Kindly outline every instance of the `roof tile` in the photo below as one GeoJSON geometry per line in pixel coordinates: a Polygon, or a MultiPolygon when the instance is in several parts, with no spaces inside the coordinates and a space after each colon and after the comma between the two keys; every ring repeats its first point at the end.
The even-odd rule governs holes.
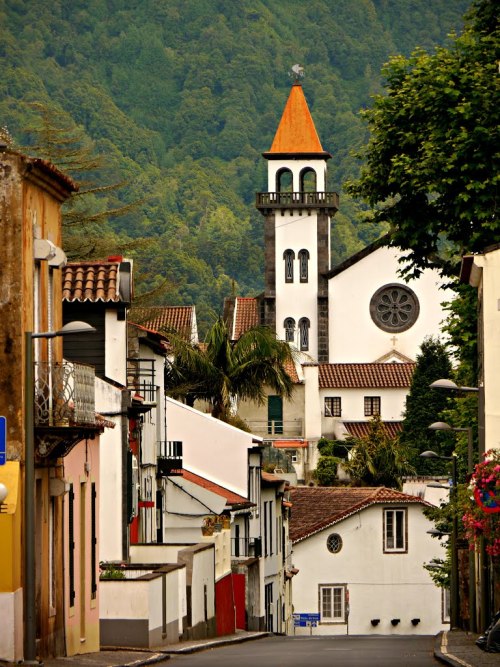
{"type": "Polygon", "coordinates": [[[191,341],[195,327],[195,306],[150,306],[152,307],[133,308],[129,315],[129,320],[144,327],[149,330],[164,333],[171,332],[175,332],[191,341]]]}
{"type": "Polygon", "coordinates": [[[281,119],[269,153],[324,153],[323,149],[306,101],[302,87],[299,83],[295,83],[292,87],[281,119]]]}
{"type": "Polygon", "coordinates": [[[290,499],[293,505],[290,521],[290,539],[295,543],[339,522],[369,506],[377,504],[413,504],[417,503],[429,506],[421,498],[383,487],[291,487],[290,492],[290,499]]]}
{"type": "Polygon", "coordinates": [[[319,388],[409,388],[412,378],[416,363],[335,363],[333,364],[319,364],[319,388]]]}
{"type": "MultiPolygon", "coordinates": [[[[349,435],[356,438],[360,438],[368,436],[370,431],[370,421],[356,422],[352,422],[342,421],[349,435]]],[[[387,435],[391,438],[398,436],[402,430],[402,422],[382,422],[382,425],[387,435]]]]}
{"type": "Polygon", "coordinates": [[[182,477],[187,480],[226,499],[226,504],[230,506],[235,505],[243,505],[252,506],[253,504],[246,498],[225,488],[214,482],[185,469],[182,469],[182,477]]]}
{"type": "Polygon", "coordinates": [[[244,332],[253,327],[258,326],[259,322],[258,314],[257,299],[255,298],[243,297],[235,297],[233,340],[237,340],[244,332]]]}
{"type": "Polygon", "coordinates": [[[69,262],[62,271],[62,299],[69,302],[84,301],[120,302],[118,273],[120,265],[116,262],[98,261],[92,262],[69,262]]]}

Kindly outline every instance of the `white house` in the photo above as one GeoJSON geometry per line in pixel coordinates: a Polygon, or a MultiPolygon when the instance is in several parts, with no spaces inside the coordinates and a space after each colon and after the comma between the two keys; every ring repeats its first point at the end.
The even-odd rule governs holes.
{"type": "Polygon", "coordinates": [[[419,498],[386,488],[316,487],[297,487],[291,489],[292,512],[290,523],[290,535],[293,547],[293,565],[300,571],[294,579],[293,600],[295,614],[317,614],[319,619],[316,627],[295,627],[295,634],[344,635],[397,634],[401,635],[434,634],[449,627],[447,600],[422,565],[444,555],[439,543],[427,533],[433,524],[422,514],[427,503],[419,498]]]}

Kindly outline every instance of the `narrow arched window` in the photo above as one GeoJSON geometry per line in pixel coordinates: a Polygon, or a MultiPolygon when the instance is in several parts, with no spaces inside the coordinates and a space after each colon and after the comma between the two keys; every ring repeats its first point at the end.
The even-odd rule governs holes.
{"type": "Polygon", "coordinates": [[[300,351],[307,351],[309,348],[309,331],[310,323],[309,319],[305,318],[301,318],[299,322],[299,335],[300,351]]]}
{"type": "Polygon", "coordinates": [[[300,283],[308,283],[308,266],[310,255],[306,249],[301,249],[298,254],[299,263],[300,283]]]}
{"type": "Polygon", "coordinates": [[[300,173],[299,179],[300,181],[300,188],[301,192],[317,192],[317,178],[316,173],[311,167],[305,167],[300,173]]]}
{"type": "Polygon", "coordinates": [[[295,338],[294,336],[295,332],[295,320],[289,317],[285,319],[284,323],[285,333],[285,338],[286,342],[294,342],[295,338]]]}
{"type": "Polygon", "coordinates": [[[293,191],[293,175],[290,169],[284,168],[279,170],[276,174],[276,191],[279,193],[286,192],[288,193],[293,191]]]}
{"type": "Polygon", "coordinates": [[[295,258],[295,254],[293,250],[287,249],[289,250],[285,250],[283,256],[285,264],[285,283],[292,283],[294,278],[293,266],[295,258]]]}

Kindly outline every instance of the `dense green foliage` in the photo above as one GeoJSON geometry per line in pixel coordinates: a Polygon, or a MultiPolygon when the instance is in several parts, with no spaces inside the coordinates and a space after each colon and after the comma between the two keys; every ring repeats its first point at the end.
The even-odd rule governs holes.
{"type": "Polygon", "coordinates": [[[277,395],[290,398],[294,387],[293,382],[285,368],[294,362],[294,354],[292,348],[284,341],[278,340],[275,333],[268,327],[253,327],[244,332],[236,341],[232,341],[226,322],[219,317],[210,328],[203,345],[193,344],[182,337],[169,334],[169,340],[172,350],[172,357],[165,372],[165,386],[168,393],[193,405],[197,399],[210,403],[212,416],[236,424],[235,409],[238,400],[248,400],[263,403],[265,399],[264,387],[270,387],[277,395]]]}
{"type": "MultiPolygon", "coordinates": [[[[0,121],[21,145],[37,144],[31,129],[37,124],[37,111],[30,104],[35,101],[66,115],[106,159],[106,166],[89,175],[104,184],[126,182],[126,187],[103,192],[91,200],[91,215],[140,202],[136,207],[108,219],[109,243],[114,254],[123,249],[135,259],[140,288],[151,290],[168,280],[164,303],[196,303],[200,322],[207,321],[210,309],[219,310],[223,299],[233,288],[242,294],[254,294],[262,289],[262,219],[253,207],[254,193],[266,187],[265,163],[260,154],[269,148],[288,93],[290,67],[297,61],[306,67],[305,91],[324,147],[332,152],[329,188],[341,191],[345,178],[357,176],[358,166],[350,151],[364,143],[366,130],[357,110],[369,104],[369,95],[381,91],[380,67],[393,53],[409,54],[417,45],[429,49],[445,41],[447,33],[459,26],[469,0],[364,0],[310,1],[243,0],[239,2],[199,0],[73,0],[0,0],[0,55],[3,70],[0,82],[0,121]]],[[[333,254],[336,261],[375,239],[383,230],[371,224],[357,224],[359,205],[342,194],[342,208],[335,220],[333,254]]],[[[98,243],[93,253],[103,252],[98,243]]]]}
{"type": "Polygon", "coordinates": [[[428,428],[432,423],[442,420],[442,412],[447,407],[450,397],[448,392],[442,390],[429,388],[431,383],[441,378],[451,378],[451,363],[445,345],[438,340],[429,337],[423,343],[416,360],[417,364],[412,379],[412,383],[406,401],[402,433],[399,437],[400,442],[409,448],[411,462],[420,474],[431,474],[437,472],[444,472],[442,462],[420,459],[420,453],[427,450],[433,450],[440,454],[449,455],[453,448],[454,435],[447,439],[448,449],[445,441],[428,428]]]}
{"type": "Polygon", "coordinates": [[[409,462],[409,449],[396,439],[387,435],[379,415],[371,419],[369,433],[364,437],[352,439],[353,445],[349,459],[343,463],[343,467],[350,477],[352,486],[381,486],[402,489],[402,477],[415,474],[415,469],[409,462]]]}
{"type": "Polygon", "coordinates": [[[494,0],[476,0],[463,34],[447,48],[441,47],[431,54],[418,49],[409,57],[395,56],[383,70],[387,80],[385,93],[377,96],[372,108],[365,113],[372,135],[364,153],[366,162],[359,180],[350,186],[351,193],[363,197],[374,210],[373,220],[390,222],[391,243],[407,251],[411,262],[409,273],[418,274],[425,266],[438,266],[450,275],[455,275],[462,256],[467,252],[482,251],[486,246],[497,242],[500,229],[497,210],[500,157],[500,123],[498,66],[500,51],[498,3],[494,0]]]}

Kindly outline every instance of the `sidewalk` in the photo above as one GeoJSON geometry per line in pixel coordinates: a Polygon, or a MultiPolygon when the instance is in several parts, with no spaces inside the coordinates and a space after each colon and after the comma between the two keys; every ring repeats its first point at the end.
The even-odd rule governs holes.
{"type": "Polygon", "coordinates": [[[483,651],[476,646],[475,642],[479,635],[465,632],[461,630],[445,631],[437,635],[434,653],[435,657],[442,662],[453,667],[500,667],[500,653],[488,653],[483,651]]]}
{"type": "Polygon", "coordinates": [[[258,632],[238,631],[236,634],[215,638],[181,642],[147,650],[142,650],[118,648],[105,649],[98,652],[44,660],[44,667],[140,667],[168,660],[171,654],[187,654],[235,643],[240,643],[258,639],[269,636],[269,632],[258,632]]]}

